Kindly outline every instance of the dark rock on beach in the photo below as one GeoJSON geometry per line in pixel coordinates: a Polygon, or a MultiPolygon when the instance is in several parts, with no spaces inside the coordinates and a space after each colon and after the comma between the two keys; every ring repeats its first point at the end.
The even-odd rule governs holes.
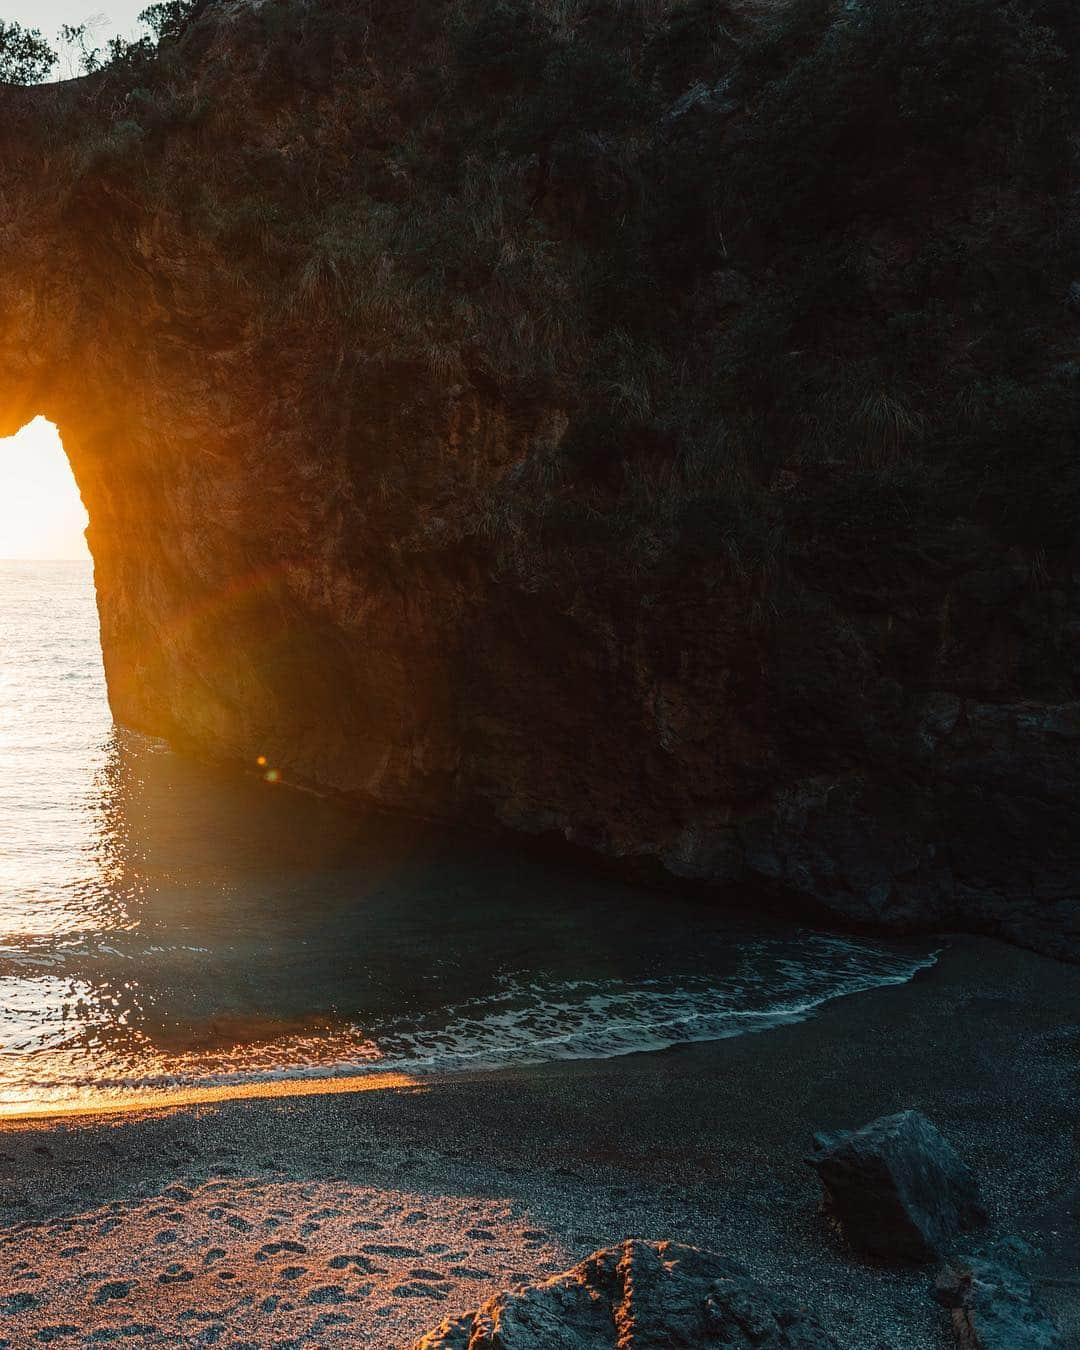
{"type": "Polygon", "coordinates": [[[671,1242],[627,1241],[616,1247],[600,1250],[572,1269],[543,1282],[497,1295],[476,1310],[448,1320],[416,1342],[413,1350],[705,1350],[711,1347],[754,1347],[758,1350],[827,1350],[837,1344],[814,1319],[756,1282],[736,1263],[718,1254],[671,1242]]]}
{"type": "MultiPolygon", "coordinates": [[[[1023,1233],[1033,1247],[1022,1259],[1023,1271],[1030,1277],[1039,1302],[1047,1309],[1060,1334],[1063,1350],[1080,1350],[1080,1176],[1075,1175],[1075,1151],[1074,1147],[1074,1176],[1065,1188],[1040,1204],[1036,1210],[1019,1217],[1014,1229],[1023,1233]]],[[[1069,1029],[1065,1033],[1069,1039],[1077,1039],[1077,1030],[1069,1029]]]]}
{"type": "Polygon", "coordinates": [[[1062,1343],[1058,1330],[1036,1297],[1027,1269],[1028,1262],[1038,1254],[1019,1239],[1005,1239],[987,1250],[958,1258],[944,1267],[937,1279],[936,1295],[941,1303],[950,1308],[958,1346],[963,1350],[1056,1350],[1062,1343]]]}
{"type": "Polygon", "coordinates": [[[927,1262],[944,1253],[959,1234],[986,1221],[974,1175],[939,1131],[922,1113],[911,1110],[873,1121],[854,1131],[814,1135],[814,1150],[806,1160],[817,1173],[824,1189],[824,1206],[854,1248],[874,1257],[890,1261],[927,1262]]]}

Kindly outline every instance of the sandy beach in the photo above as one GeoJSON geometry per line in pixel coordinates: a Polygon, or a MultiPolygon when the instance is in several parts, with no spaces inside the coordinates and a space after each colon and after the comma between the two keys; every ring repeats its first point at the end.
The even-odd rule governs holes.
{"type": "Polygon", "coordinates": [[[687,1049],[438,1080],[371,1091],[218,1103],[109,1115],[6,1122],[0,1144],[0,1345],[130,1343],[278,1347],[338,1345],[401,1347],[453,1311],[473,1306],[496,1290],[564,1268],[600,1246],[632,1235],[695,1242],[735,1256],[763,1280],[813,1308],[842,1346],[855,1350],[929,1350],[952,1343],[945,1313],[930,1299],[933,1270],[896,1271],[873,1266],[845,1250],[817,1214],[817,1182],[802,1161],[812,1130],[853,1126],[882,1113],[917,1106],[939,1125],[979,1174],[995,1232],[1025,1234],[1044,1250],[1040,1285],[1071,1346],[1080,1338],[1080,1299],[1067,1230],[1080,1150],[1080,971],[988,939],[947,939],[938,963],[908,984],[839,999],[803,1023],[687,1049]]]}

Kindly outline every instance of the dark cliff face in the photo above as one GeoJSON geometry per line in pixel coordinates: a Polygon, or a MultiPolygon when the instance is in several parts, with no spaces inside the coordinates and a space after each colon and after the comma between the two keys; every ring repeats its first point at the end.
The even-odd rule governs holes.
{"type": "Polygon", "coordinates": [[[1077,520],[1077,223],[1071,138],[1078,38],[1070,15],[1049,5],[804,4],[768,13],[701,0],[680,5],[236,2],[204,5],[181,39],[63,88],[1,91],[0,433],[41,412],[58,422],[89,511],[110,698],[121,721],[207,753],[395,809],[564,838],[591,851],[701,882],[755,885],[870,924],[970,924],[1065,953],[1080,926],[1077,520]]]}

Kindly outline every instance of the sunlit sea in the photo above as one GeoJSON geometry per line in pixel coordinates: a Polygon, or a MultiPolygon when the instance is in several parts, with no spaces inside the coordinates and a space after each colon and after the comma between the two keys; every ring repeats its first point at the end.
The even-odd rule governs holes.
{"type": "Polygon", "coordinates": [[[728,916],[715,904],[638,890],[413,822],[358,816],[330,802],[181,757],[160,743],[113,726],[106,697],[89,563],[0,563],[0,1113],[96,1105],[305,1079],[391,1073],[411,1076],[631,1053],[754,1032],[806,1017],[828,1000],[907,979],[934,959],[931,947],[871,941],[728,916]]]}

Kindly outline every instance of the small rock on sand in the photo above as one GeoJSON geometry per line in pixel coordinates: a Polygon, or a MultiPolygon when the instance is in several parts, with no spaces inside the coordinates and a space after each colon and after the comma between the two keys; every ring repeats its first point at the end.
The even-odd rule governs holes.
{"type": "Polygon", "coordinates": [[[974,1175],[929,1119],[917,1111],[911,1110],[875,1120],[855,1131],[814,1135],[814,1150],[806,1159],[823,1184],[825,1211],[838,1222],[849,1244],[862,1252],[883,1260],[922,1263],[943,1255],[958,1235],[986,1221],[974,1175]]]}

